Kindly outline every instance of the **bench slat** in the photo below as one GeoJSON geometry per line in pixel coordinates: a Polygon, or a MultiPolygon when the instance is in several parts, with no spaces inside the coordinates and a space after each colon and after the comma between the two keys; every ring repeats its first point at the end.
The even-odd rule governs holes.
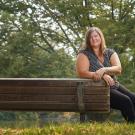
{"type": "Polygon", "coordinates": [[[73,86],[77,86],[78,81],[79,82],[83,82],[86,86],[101,86],[105,85],[105,82],[103,81],[90,81],[90,79],[61,79],[63,78],[59,79],[40,79],[42,78],[36,79],[37,78],[33,79],[25,78],[26,79],[22,78],[7,78],[9,79],[5,78],[0,78],[0,86],[8,86],[12,87],[19,86],[25,86],[29,87],[33,86],[35,87],[46,86],[44,87],[48,86],[52,86],[52,85],[57,87],[60,86],[58,87],[62,86],[67,87],[73,86]]]}
{"type": "MultiPolygon", "coordinates": [[[[51,94],[58,95],[56,94],[60,95],[61,93],[61,95],[65,94],[68,95],[72,94],[76,94],[76,92],[77,88],[75,87],[46,87],[48,86],[44,87],[17,87],[19,86],[15,87],[5,86],[6,87],[1,86],[3,87],[0,86],[0,93],[4,94],[8,93],[9,94],[33,94],[37,93],[36,94],[40,93],[45,94],[49,94],[53,95],[51,94]]],[[[108,94],[108,88],[106,87],[89,87],[91,88],[84,86],[84,93],[87,94],[108,94]]]]}
{"type": "MultiPolygon", "coordinates": [[[[77,112],[79,111],[78,106],[77,104],[69,103],[65,103],[67,104],[62,103],[58,104],[58,103],[41,102],[35,103],[34,101],[32,102],[26,102],[22,101],[18,102],[14,101],[10,102],[11,103],[4,101],[6,102],[1,102],[0,105],[0,109],[4,109],[7,108],[7,110],[16,110],[16,109],[20,110],[24,110],[31,111],[36,110],[36,111],[40,110],[57,111],[66,111],[77,112]],[[19,107],[18,105],[19,102],[19,107]]],[[[86,102],[85,107],[86,111],[99,111],[103,112],[108,111],[108,107],[109,103],[108,104],[104,103],[97,103],[87,104],[86,102]]]]}
{"type": "MultiPolygon", "coordinates": [[[[8,102],[13,101],[50,101],[54,102],[53,101],[57,103],[59,102],[60,103],[76,103],[77,105],[77,96],[75,95],[42,95],[44,94],[40,95],[35,95],[37,94],[31,95],[23,95],[19,94],[21,95],[11,94],[0,94],[0,102],[3,101],[10,101],[8,102]]],[[[108,96],[104,95],[100,96],[102,95],[84,95],[84,103],[92,102],[90,103],[95,102],[104,103],[108,101],[109,97],[109,94],[108,96]]]]}

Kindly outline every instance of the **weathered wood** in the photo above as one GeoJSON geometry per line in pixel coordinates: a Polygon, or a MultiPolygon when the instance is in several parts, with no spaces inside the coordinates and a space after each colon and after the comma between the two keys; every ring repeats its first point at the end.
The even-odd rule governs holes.
{"type": "MultiPolygon", "coordinates": [[[[0,110],[11,110],[15,111],[13,110],[28,111],[55,111],[62,112],[60,111],[65,112],[79,112],[78,105],[74,103],[57,103],[53,102],[55,103],[50,102],[52,103],[46,102],[32,102],[22,101],[24,102],[20,101],[13,101],[9,102],[5,101],[6,102],[1,102],[0,105],[0,110]]],[[[99,112],[108,112],[108,105],[110,104],[102,103],[93,103],[89,104],[85,104],[85,106],[86,112],[90,111],[99,112]]]]}
{"type": "MultiPolygon", "coordinates": [[[[49,94],[53,95],[52,94],[58,95],[62,94],[61,95],[65,94],[70,95],[71,93],[71,95],[76,93],[76,87],[50,87],[45,86],[43,87],[30,87],[24,86],[26,87],[18,86],[11,87],[9,86],[0,86],[0,93],[3,94],[1,93],[5,94],[8,93],[8,94],[12,93],[13,95],[13,93],[18,94],[16,93],[21,94],[34,94],[38,92],[38,93],[47,94],[47,95],[49,94]],[[54,90],[55,88],[55,92],[54,90]]],[[[93,86],[89,88],[89,87],[84,86],[84,93],[87,94],[108,94],[108,92],[105,87],[101,86],[97,86],[95,87],[93,86]]]]}
{"type": "MultiPolygon", "coordinates": [[[[20,95],[12,94],[0,94],[0,102],[3,101],[39,101],[40,98],[40,101],[46,101],[60,103],[64,103],[62,102],[69,103],[76,103],[78,99],[76,95],[43,95],[45,94],[39,95],[37,96],[36,94],[30,95],[23,95],[25,94],[18,96],[20,95]]],[[[90,96],[92,95],[84,95],[84,103],[88,103],[99,102],[105,103],[109,100],[109,96],[103,95],[104,96],[98,95],[93,96],[95,95],[90,96]]]]}
{"type": "Polygon", "coordinates": [[[106,85],[104,81],[95,81],[88,79],[84,79],[72,78],[74,79],[66,78],[14,78],[0,78],[0,110],[11,110],[32,111],[62,111],[77,112],[81,111],[79,109],[77,91],[77,87],[80,82],[83,84],[83,91],[84,93],[83,100],[85,111],[105,112],[109,112],[110,110],[110,98],[109,89],[106,85]]]}
{"type": "Polygon", "coordinates": [[[65,78],[67,79],[63,78],[0,78],[0,86],[8,86],[12,87],[17,86],[25,86],[29,87],[33,86],[36,87],[43,86],[41,87],[46,86],[44,87],[48,86],[52,86],[52,85],[57,87],[60,86],[68,87],[71,86],[77,86],[78,81],[79,82],[83,82],[85,85],[86,86],[102,86],[106,84],[102,81],[95,81],[88,79],[81,79],[75,78],[77,79],[65,78]]]}

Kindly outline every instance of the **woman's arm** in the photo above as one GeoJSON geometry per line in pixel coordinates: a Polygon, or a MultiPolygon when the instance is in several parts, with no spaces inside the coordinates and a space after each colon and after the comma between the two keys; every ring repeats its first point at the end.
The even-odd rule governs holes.
{"type": "Polygon", "coordinates": [[[118,56],[116,52],[112,54],[110,59],[111,67],[105,67],[105,73],[111,75],[116,75],[121,74],[122,68],[121,69],[121,64],[118,56]]]}
{"type": "Polygon", "coordinates": [[[104,74],[112,75],[116,75],[121,74],[121,70],[122,70],[120,61],[118,56],[116,52],[112,54],[110,58],[111,67],[105,67],[101,68],[95,72],[102,77],[104,74]]]}
{"type": "Polygon", "coordinates": [[[90,64],[88,59],[87,56],[82,53],[81,53],[79,54],[78,54],[76,62],[76,71],[79,77],[88,78],[90,78],[95,80],[99,80],[102,78],[97,74],[95,73],[97,72],[90,72],[89,70],[90,64]]]}

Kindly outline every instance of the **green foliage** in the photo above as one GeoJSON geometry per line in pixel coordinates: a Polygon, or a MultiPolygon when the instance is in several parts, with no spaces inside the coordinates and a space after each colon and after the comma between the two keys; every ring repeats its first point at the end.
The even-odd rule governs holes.
{"type": "Polygon", "coordinates": [[[14,112],[16,113],[10,112],[0,112],[0,121],[25,121],[26,120],[31,121],[35,120],[35,122],[38,118],[38,117],[37,113],[33,112],[14,112]]]}
{"type": "Polygon", "coordinates": [[[21,47],[21,43],[16,49],[12,48],[10,48],[10,56],[8,56],[9,54],[9,52],[5,58],[5,56],[1,57],[2,62],[1,60],[2,65],[0,73],[1,73],[1,77],[74,77],[75,75],[74,60],[73,62],[72,57],[66,54],[63,49],[59,50],[58,53],[54,53],[50,55],[50,54],[43,52],[36,48],[31,48],[31,46],[26,45],[26,48],[24,44],[21,47]],[[25,51],[23,50],[26,49],[25,51]]]}
{"type": "Polygon", "coordinates": [[[135,86],[134,82],[135,80],[134,80],[135,78],[135,69],[134,71],[135,67],[135,64],[134,57],[131,57],[135,55],[134,54],[130,49],[128,52],[129,53],[122,53],[120,56],[123,69],[123,71],[122,76],[119,76],[119,79],[121,83],[125,84],[125,86],[135,92],[135,88],[134,90],[135,86]]]}
{"type": "Polygon", "coordinates": [[[15,114],[11,112],[3,112],[5,113],[1,112],[0,113],[0,120],[3,121],[4,120],[5,121],[9,120],[10,121],[15,120],[15,114]]]}

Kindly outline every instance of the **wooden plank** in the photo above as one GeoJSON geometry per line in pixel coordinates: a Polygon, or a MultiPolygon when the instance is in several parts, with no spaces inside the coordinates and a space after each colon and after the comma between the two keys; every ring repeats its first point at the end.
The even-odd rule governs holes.
{"type": "Polygon", "coordinates": [[[52,86],[54,87],[0,87],[0,93],[4,94],[8,93],[8,94],[10,93],[27,94],[25,93],[30,94],[35,94],[39,93],[46,94],[57,94],[55,95],[60,94],[75,94],[76,92],[76,87],[56,87],[52,86]]]}
{"type": "Polygon", "coordinates": [[[94,86],[96,87],[92,86],[90,88],[88,87],[84,87],[85,91],[84,89],[84,94],[89,95],[94,94],[107,95],[108,95],[109,92],[110,94],[109,89],[110,88],[103,86],[98,87],[94,86]]]}
{"type": "MultiPolygon", "coordinates": [[[[0,93],[2,94],[6,94],[6,93],[10,94],[11,92],[11,94],[15,93],[18,94],[16,93],[21,94],[32,94],[36,93],[36,94],[40,93],[45,94],[54,94],[58,95],[63,94],[61,95],[65,94],[69,95],[72,94],[76,94],[77,90],[77,88],[75,87],[53,87],[55,86],[49,87],[21,87],[23,86],[18,87],[20,86],[14,87],[7,86],[3,87],[4,86],[0,87],[0,93]]],[[[102,87],[98,87],[94,86],[96,87],[84,87],[84,94],[97,94],[95,93],[100,94],[107,94],[109,93],[108,88],[103,86],[102,87]]]]}
{"type": "Polygon", "coordinates": [[[0,102],[3,101],[32,101],[30,102],[35,101],[42,101],[40,102],[45,101],[50,101],[59,103],[66,102],[64,103],[71,102],[71,103],[74,102],[74,103],[77,102],[77,96],[73,95],[42,95],[44,94],[40,95],[35,94],[29,95],[22,95],[10,94],[6,95],[8,94],[4,95],[6,94],[0,94],[0,102]]]}
{"type": "MultiPolygon", "coordinates": [[[[60,104],[56,103],[58,104],[53,103],[52,105],[52,103],[34,102],[33,103],[29,102],[24,102],[20,101],[22,102],[1,102],[0,105],[0,109],[5,110],[25,110],[29,111],[36,110],[45,111],[43,110],[48,111],[65,111],[78,112],[79,110],[77,104],[70,104],[72,103],[62,104],[62,103],[60,104]]],[[[90,104],[86,104],[85,107],[86,111],[107,111],[109,108],[109,102],[108,104],[92,103],[90,104]]]]}
{"type": "Polygon", "coordinates": [[[74,81],[75,80],[70,81],[72,80],[60,80],[62,79],[58,80],[51,80],[53,79],[49,80],[48,79],[46,80],[47,79],[43,80],[45,79],[41,80],[42,79],[38,80],[22,79],[23,80],[19,79],[14,79],[8,80],[10,79],[6,80],[6,79],[4,80],[0,80],[0,86],[8,86],[12,87],[17,86],[25,86],[29,87],[32,86],[36,87],[43,86],[53,86],[51,85],[56,86],[66,86],[64,87],[69,86],[76,86],[77,84],[76,80],[74,81]]]}
{"type": "MultiPolygon", "coordinates": [[[[40,95],[35,94],[29,95],[24,95],[18,94],[20,95],[16,94],[18,95],[14,94],[0,94],[0,102],[3,101],[10,101],[8,102],[13,101],[32,101],[30,102],[35,101],[51,101],[57,103],[76,103],[77,105],[77,95],[42,95],[44,94],[40,95]]],[[[109,94],[108,96],[104,95],[100,96],[102,95],[84,95],[84,103],[93,102],[97,102],[102,103],[100,102],[104,103],[108,101],[109,99],[109,94]]]]}
{"type": "Polygon", "coordinates": [[[108,103],[108,102],[110,98],[109,94],[108,96],[106,95],[101,95],[103,96],[99,95],[93,95],[87,96],[89,95],[84,95],[84,103],[108,103]]]}
{"type": "Polygon", "coordinates": [[[90,86],[101,86],[105,85],[105,82],[103,81],[94,81],[90,79],[78,79],[80,78],[76,79],[78,78],[68,79],[69,78],[65,79],[61,78],[61,79],[56,78],[52,79],[51,77],[51,79],[43,78],[37,78],[33,79],[29,78],[0,78],[0,86],[8,86],[12,87],[17,86],[26,86],[28,87],[33,86],[37,87],[42,86],[66,86],[64,87],[69,86],[78,86],[76,85],[80,82],[82,82],[85,84],[83,85],[90,86]]]}

